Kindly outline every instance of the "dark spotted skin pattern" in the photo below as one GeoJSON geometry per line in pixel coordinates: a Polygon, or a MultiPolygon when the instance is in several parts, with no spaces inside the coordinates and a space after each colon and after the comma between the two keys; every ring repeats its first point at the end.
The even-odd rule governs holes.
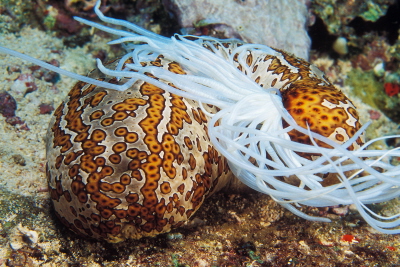
{"type": "MultiPolygon", "coordinates": [[[[167,232],[184,224],[200,206],[205,198],[230,182],[232,176],[225,159],[214,148],[208,137],[207,128],[208,118],[201,110],[197,102],[174,95],[139,79],[128,90],[121,92],[79,82],[71,90],[66,101],[56,110],[47,135],[47,174],[52,198],[57,216],[69,228],[79,234],[112,242],[118,242],[131,238],[139,238],[167,232]]],[[[299,125],[341,144],[351,138],[361,126],[355,107],[345,95],[328,81],[322,72],[308,62],[276,49],[271,49],[272,54],[265,54],[261,48],[233,53],[244,44],[236,40],[230,42],[207,40],[194,36],[184,38],[199,43],[205,48],[228,60],[240,71],[263,88],[277,88],[281,93],[284,106],[299,125]]],[[[154,61],[140,62],[143,67],[148,65],[163,68],[173,73],[183,75],[187,74],[179,64],[158,55],[154,61]]],[[[311,144],[309,136],[293,130],[288,133],[292,141],[311,144]]],[[[115,77],[107,77],[98,71],[94,71],[88,76],[111,83],[125,83],[126,79],[118,82],[115,77]]],[[[363,142],[359,137],[348,149],[358,149],[363,142]]],[[[145,74],[165,83],[169,83],[150,74],[145,74]]],[[[215,108],[207,106],[208,112],[216,112],[215,108]]],[[[304,157],[311,158],[311,154],[303,154],[304,157]]],[[[318,141],[319,146],[328,146],[318,141]]],[[[112,70],[116,63],[110,63],[112,70]]]]}
{"type": "MultiPolygon", "coordinates": [[[[136,239],[146,236],[154,236],[180,226],[190,218],[201,205],[205,197],[222,187],[228,182],[231,176],[226,160],[213,148],[207,133],[207,118],[196,102],[169,93],[153,85],[139,80],[130,88],[123,92],[101,88],[81,82],[77,83],[70,92],[66,101],[61,104],[55,112],[48,133],[47,148],[48,168],[47,173],[51,194],[57,216],[65,225],[76,233],[111,242],[119,242],[131,237],[136,239]]],[[[117,83],[116,79],[106,78],[104,74],[94,71],[88,76],[113,83],[117,83]]],[[[165,65],[172,72],[185,74],[177,63],[170,62],[165,65]]]]}

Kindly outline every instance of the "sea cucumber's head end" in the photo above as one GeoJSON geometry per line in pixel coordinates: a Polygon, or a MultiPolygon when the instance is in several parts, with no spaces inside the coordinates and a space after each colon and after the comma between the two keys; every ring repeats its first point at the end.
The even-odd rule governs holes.
{"type": "MultiPolygon", "coordinates": [[[[305,128],[309,127],[311,132],[319,134],[341,145],[354,136],[361,127],[356,109],[349,99],[339,90],[331,86],[318,86],[303,84],[296,84],[296,81],[286,90],[282,92],[282,98],[284,106],[299,126],[305,128]]],[[[292,141],[305,144],[312,144],[309,136],[292,129],[289,133],[292,141]]],[[[348,147],[348,150],[354,150],[359,148],[364,143],[361,135],[355,142],[348,147]]],[[[331,148],[331,146],[322,141],[316,140],[318,146],[327,148],[331,148]]]]}

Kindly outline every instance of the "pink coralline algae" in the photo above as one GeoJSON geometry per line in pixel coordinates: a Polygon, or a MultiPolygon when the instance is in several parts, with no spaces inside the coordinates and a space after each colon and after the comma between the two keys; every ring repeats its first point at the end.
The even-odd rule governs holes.
{"type": "Polygon", "coordinates": [[[14,117],[15,115],[15,111],[17,107],[17,104],[14,98],[8,93],[3,91],[4,92],[0,92],[0,114],[7,118],[14,117]]]}
{"type": "MultiPolygon", "coordinates": [[[[308,54],[310,46],[310,37],[307,35],[306,26],[308,18],[307,1],[303,0],[267,1],[256,0],[238,1],[210,0],[200,0],[196,1],[188,0],[163,0],[165,7],[175,14],[180,22],[180,26],[184,28],[190,28],[198,24],[210,24],[218,26],[218,28],[224,30],[225,38],[239,38],[246,42],[263,44],[290,52],[301,58],[308,58],[308,54]]],[[[198,34],[204,34],[204,31],[198,34]]]]}
{"type": "Polygon", "coordinates": [[[21,128],[19,129],[25,130],[29,130],[29,129],[25,123],[19,117],[15,115],[15,112],[17,108],[17,104],[14,98],[8,93],[4,91],[0,92],[0,114],[1,114],[6,118],[6,122],[12,125],[22,124],[21,128]]]}
{"type": "Polygon", "coordinates": [[[370,114],[370,119],[373,120],[377,120],[381,117],[381,113],[379,111],[373,110],[368,110],[369,116],[370,114]]]}
{"type": "Polygon", "coordinates": [[[45,103],[39,105],[39,113],[42,114],[51,114],[51,113],[54,109],[54,107],[53,106],[49,104],[43,104],[45,103]]]}

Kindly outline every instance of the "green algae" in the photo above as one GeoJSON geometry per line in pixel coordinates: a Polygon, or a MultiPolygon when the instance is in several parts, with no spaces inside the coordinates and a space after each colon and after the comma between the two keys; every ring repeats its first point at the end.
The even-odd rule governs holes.
{"type": "Polygon", "coordinates": [[[368,10],[364,12],[361,14],[359,15],[365,20],[374,22],[384,15],[384,11],[382,9],[380,5],[372,2],[370,2],[367,4],[368,10]]]}
{"type": "Polygon", "coordinates": [[[352,92],[355,96],[359,98],[365,103],[376,109],[380,110],[388,117],[395,122],[400,122],[400,101],[399,97],[395,96],[389,97],[385,92],[384,88],[384,84],[377,79],[373,71],[363,71],[359,69],[352,69],[348,74],[348,78],[344,83],[352,88],[352,92]]]}
{"type": "Polygon", "coordinates": [[[382,101],[385,97],[384,89],[383,84],[378,81],[375,77],[373,71],[364,71],[357,69],[353,69],[347,74],[348,78],[344,83],[352,88],[352,93],[359,98],[365,103],[375,108],[379,108],[379,103],[376,102],[382,101]]]}
{"type": "Polygon", "coordinates": [[[56,19],[55,17],[51,15],[47,15],[44,19],[43,23],[47,27],[45,28],[52,29],[55,27],[56,23],[56,19]]]}

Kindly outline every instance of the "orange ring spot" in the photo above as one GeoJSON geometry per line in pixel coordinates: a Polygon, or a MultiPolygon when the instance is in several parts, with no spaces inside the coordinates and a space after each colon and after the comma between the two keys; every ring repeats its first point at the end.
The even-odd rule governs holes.
{"type": "Polygon", "coordinates": [[[85,162],[81,162],[80,167],[82,170],[88,173],[92,173],[92,172],[96,171],[97,167],[97,166],[94,162],[90,161],[83,161],[85,162]]]}
{"type": "Polygon", "coordinates": [[[123,111],[121,111],[114,113],[112,116],[112,118],[116,121],[121,121],[127,118],[128,116],[128,114],[127,113],[123,111]]]}
{"type": "Polygon", "coordinates": [[[82,142],[86,140],[89,134],[86,132],[81,132],[83,133],[80,133],[74,138],[74,142],[82,142]]]}
{"type": "Polygon", "coordinates": [[[128,132],[127,128],[125,127],[121,127],[117,128],[114,132],[115,135],[121,137],[121,136],[125,136],[128,132]]]}
{"type": "Polygon", "coordinates": [[[91,139],[96,142],[100,142],[104,140],[105,139],[107,135],[103,130],[97,129],[93,131],[91,135],[91,139]]]}
{"type": "Polygon", "coordinates": [[[104,153],[106,149],[106,146],[105,146],[100,145],[93,147],[88,150],[87,151],[86,153],[90,155],[96,156],[104,153]]]}
{"type": "Polygon", "coordinates": [[[127,211],[125,210],[114,210],[114,213],[117,218],[122,219],[126,217],[127,215],[127,211]]]}
{"type": "Polygon", "coordinates": [[[89,116],[90,121],[97,120],[99,119],[105,114],[103,110],[98,110],[94,112],[89,116]]]}
{"type": "Polygon", "coordinates": [[[101,121],[101,125],[105,127],[108,126],[112,125],[114,122],[115,121],[111,118],[106,118],[101,121]]]}
{"type": "Polygon", "coordinates": [[[86,203],[88,199],[88,198],[87,194],[83,191],[80,191],[78,194],[78,200],[82,203],[86,203]]]}
{"type": "Polygon", "coordinates": [[[125,99],[124,102],[128,104],[143,105],[144,105],[148,102],[146,100],[137,98],[131,98],[129,99],[125,99]]]}
{"type": "Polygon", "coordinates": [[[126,152],[126,156],[132,159],[137,158],[139,153],[138,149],[134,148],[130,149],[129,148],[126,152]]]}
{"type": "Polygon", "coordinates": [[[108,192],[112,190],[112,185],[106,182],[102,182],[101,184],[100,182],[100,188],[103,192],[104,191],[108,192]]]}
{"type": "Polygon", "coordinates": [[[101,157],[97,157],[95,160],[95,164],[100,167],[104,166],[106,161],[105,158],[101,157]]]}
{"type": "Polygon", "coordinates": [[[129,133],[124,136],[124,138],[125,142],[129,143],[133,143],[137,141],[138,139],[138,135],[136,133],[132,132],[129,133]]]}
{"type": "Polygon", "coordinates": [[[103,177],[112,175],[114,172],[113,168],[109,166],[106,166],[102,168],[101,173],[103,176],[103,177]]]}
{"type": "Polygon", "coordinates": [[[69,170],[68,174],[70,178],[72,178],[76,176],[79,172],[79,166],[78,164],[74,164],[69,170]]]}
{"type": "Polygon", "coordinates": [[[112,185],[112,189],[114,192],[119,194],[125,191],[125,186],[120,183],[116,182],[118,183],[113,183],[112,185]]]}
{"type": "Polygon", "coordinates": [[[91,194],[99,191],[99,188],[97,183],[88,183],[88,185],[87,183],[85,187],[87,192],[87,193],[91,194]]]}
{"type": "Polygon", "coordinates": [[[138,194],[134,193],[129,193],[125,198],[128,203],[136,203],[139,199],[139,198],[138,194]]]}
{"type": "Polygon", "coordinates": [[[129,175],[125,174],[123,174],[120,178],[120,183],[123,185],[129,185],[131,182],[131,177],[129,175]]]}
{"type": "Polygon", "coordinates": [[[164,182],[160,185],[160,189],[163,194],[167,194],[171,192],[171,188],[169,182],[164,182]]]}
{"type": "Polygon", "coordinates": [[[117,154],[113,154],[108,157],[108,158],[111,163],[115,164],[119,164],[121,161],[121,156],[117,154]]]}
{"type": "Polygon", "coordinates": [[[117,142],[119,143],[114,144],[112,148],[112,150],[116,153],[121,153],[125,151],[127,147],[126,143],[122,142],[117,142]]]}

